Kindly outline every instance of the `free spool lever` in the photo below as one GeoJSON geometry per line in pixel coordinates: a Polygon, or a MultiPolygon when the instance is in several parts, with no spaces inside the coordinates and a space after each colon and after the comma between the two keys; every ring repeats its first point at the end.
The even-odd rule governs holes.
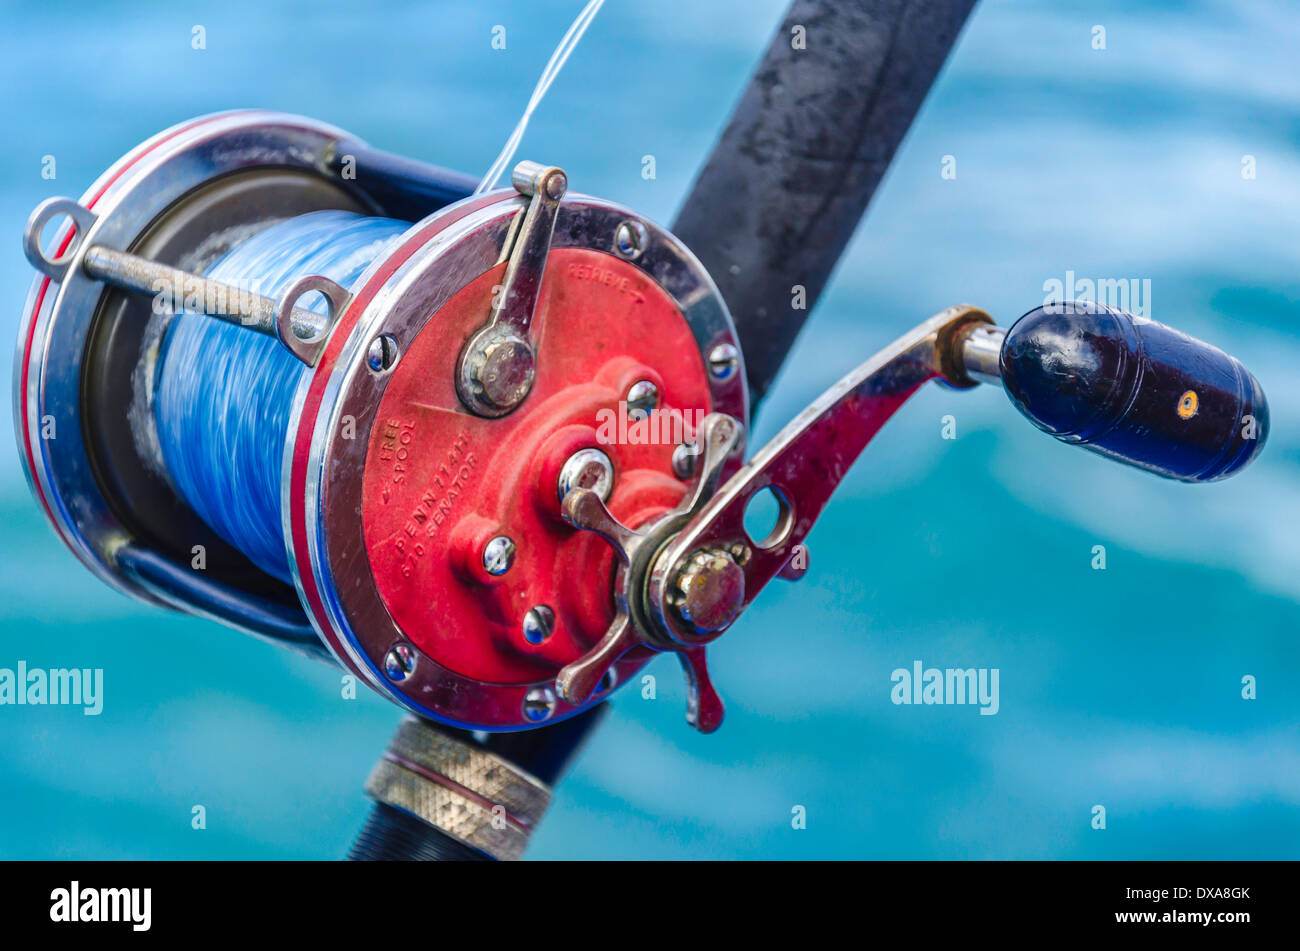
{"type": "Polygon", "coordinates": [[[1037,307],[1004,332],[982,310],[954,307],[926,321],[839,381],[791,422],[725,483],[713,488],[724,457],[734,448],[735,421],[715,413],[704,420],[700,435],[705,461],[693,492],[679,508],[634,530],[619,525],[592,490],[574,489],[561,506],[569,523],[609,539],[621,558],[616,579],[617,616],[602,643],[563,670],[557,682],[561,693],[579,702],[621,654],[637,644],[680,652],[691,689],[689,721],[706,732],[720,724],[723,709],[706,671],[704,646],[727,630],[771,579],[784,571],[843,477],[882,426],[923,383],[937,379],[959,388],[1000,380],[1014,405],[1038,427],[1058,438],[1172,479],[1199,483],[1224,478],[1244,468],[1262,450],[1268,423],[1267,403],[1258,382],[1234,357],[1165,326],[1087,301],[1037,307]],[[750,538],[742,522],[750,499],[769,489],[781,508],[772,531],[763,539],[750,538]]]}

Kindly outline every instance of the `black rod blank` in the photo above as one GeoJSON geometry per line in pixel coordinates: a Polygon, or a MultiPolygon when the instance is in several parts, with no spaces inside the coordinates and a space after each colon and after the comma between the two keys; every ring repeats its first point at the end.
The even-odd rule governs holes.
{"type": "Polygon", "coordinates": [[[756,406],[775,377],[949,53],[976,0],[795,0],[685,201],[671,230],[694,251],[716,282],[736,322],[744,351],[752,402],[756,406]],[[795,285],[802,286],[806,309],[795,309],[795,285]]]}

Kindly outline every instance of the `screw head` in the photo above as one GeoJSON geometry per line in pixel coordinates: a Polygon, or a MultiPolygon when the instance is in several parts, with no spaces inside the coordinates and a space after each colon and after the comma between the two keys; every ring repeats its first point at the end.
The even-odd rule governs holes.
{"type": "Polygon", "coordinates": [[[648,241],[646,228],[641,222],[629,219],[620,223],[615,232],[615,250],[626,259],[632,260],[638,257],[644,250],[648,241]]]}
{"type": "Polygon", "coordinates": [[[401,682],[408,678],[414,670],[416,665],[416,656],[413,650],[406,644],[397,644],[389,650],[385,657],[384,664],[384,670],[387,677],[394,682],[401,682]]]}
{"type": "Polygon", "coordinates": [[[709,370],[716,380],[727,380],[735,374],[739,366],[740,356],[738,349],[730,343],[724,343],[716,345],[709,355],[709,370]]]}
{"type": "Polygon", "coordinates": [[[516,546],[512,539],[504,535],[492,537],[484,547],[482,560],[484,568],[490,576],[501,576],[510,569],[513,564],[516,553],[516,546]]]}
{"type": "Polygon", "coordinates": [[[530,609],[525,615],[522,626],[523,635],[526,641],[532,644],[541,644],[550,637],[554,627],[555,613],[548,605],[537,605],[530,609]]]}
{"type": "Polygon", "coordinates": [[[523,712],[525,717],[531,721],[538,722],[548,719],[554,712],[557,701],[555,691],[549,686],[535,687],[528,692],[523,703],[523,712]]]}
{"type": "Polygon", "coordinates": [[[699,453],[699,448],[695,443],[683,442],[676,447],[672,453],[671,462],[674,473],[679,479],[688,479],[693,475],[699,453]]]}
{"type": "Polygon", "coordinates": [[[399,356],[399,350],[396,338],[392,334],[384,333],[377,336],[372,340],[367,353],[367,365],[374,373],[381,373],[390,369],[396,364],[399,356]]]}
{"type": "Polygon", "coordinates": [[[561,468],[557,481],[557,494],[561,503],[570,491],[577,488],[586,488],[595,491],[603,501],[608,501],[614,483],[614,469],[609,456],[598,448],[584,448],[571,455],[561,468]]]}
{"type": "Polygon", "coordinates": [[[659,392],[657,386],[649,380],[641,380],[634,383],[627,392],[625,399],[629,419],[634,420],[644,419],[657,407],[659,400],[659,392]]]}

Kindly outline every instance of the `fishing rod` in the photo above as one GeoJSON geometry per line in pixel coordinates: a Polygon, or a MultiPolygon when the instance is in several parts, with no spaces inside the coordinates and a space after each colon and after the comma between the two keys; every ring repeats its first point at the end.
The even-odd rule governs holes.
{"type": "MultiPolygon", "coordinates": [[[[746,272],[790,237],[742,226],[733,246],[710,234],[724,204],[711,160],[677,223],[701,248],[625,206],[574,191],[562,167],[524,160],[505,187],[476,194],[477,179],[378,150],[314,118],[244,110],[203,117],[162,132],[121,158],[80,198],[43,201],[28,220],[23,248],[38,273],[24,310],[15,378],[16,432],[33,491],[59,535],[88,568],[120,592],[215,621],[335,664],[409,712],[366,784],[377,805],[352,854],[359,858],[518,858],[544,813],[556,778],[607,700],[661,652],[678,656],[689,688],[687,722],[706,734],[720,727],[724,711],[705,654],[775,577],[795,581],[809,569],[806,537],[838,484],[881,427],[925,384],[1003,386],[1015,408],[1050,435],[1173,480],[1208,483],[1240,471],[1261,451],[1268,429],[1267,403],[1255,378],[1232,356],[1169,328],[1093,302],[1048,302],[1001,326],[977,307],[957,306],[925,321],[830,388],[762,448],[747,447],[752,406],[779,366],[756,340],[798,333],[793,314],[773,332],[771,313],[746,296],[746,272]],[[776,504],[768,527],[746,527],[746,511],[762,496],[776,504]],[[54,220],[65,222],[50,246],[40,236],[54,220]]],[[[808,273],[814,299],[884,167],[878,162],[836,206],[808,273]]],[[[948,4],[947,32],[922,30],[921,5],[897,7],[898,21],[927,37],[912,67],[932,80],[966,13],[948,4]]],[[[724,165],[737,137],[778,119],[742,103],[714,158],[724,165]]],[[[901,52],[883,48],[880,84],[902,83],[920,105],[901,52]]],[[[864,7],[797,3],[791,15],[857,16],[864,7]]],[[[792,160],[778,149],[742,175],[774,175],[792,160]]],[[[861,128],[826,144],[847,159],[862,150],[861,128]]],[[[893,143],[873,146],[891,154],[912,116],[886,110],[893,143]]],[[[797,202],[834,187],[827,176],[797,202]]]]}

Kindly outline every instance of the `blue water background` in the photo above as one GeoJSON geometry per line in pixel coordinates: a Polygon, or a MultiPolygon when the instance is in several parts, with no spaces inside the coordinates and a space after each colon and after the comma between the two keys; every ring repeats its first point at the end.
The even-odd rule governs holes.
{"type": "MultiPolygon", "coordinates": [[[[1153,316],[1230,349],[1255,371],[1272,401],[1273,430],[1263,460],[1239,478],[1212,487],[1175,485],[1056,444],[1024,424],[997,390],[924,392],[888,426],[847,478],[810,539],[812,571],[799,586],[779,584],[710,652],[729,715],[720,733],[702,738],[686,727],[676,661],[657,659],[658,699],[618,694],[609,718],[563,785],[530,853],[536,857],[1214,858],[1300,856],[1300,426],[1296,425],[1300,227],[1300,18],[1286,2],[984,2],[977,10],[756,424],[755,445],[840,375],[918,321],[955,302],[976,302],[1006,323],[1043,300],[1045,281],[1066,276],[1151,279],[1153,316]],[[927,665],[1000,668],[1000,713],[981,717],[972,706],[893,706],[889,673],[918,659],[927,665]],[[1258,678],[1258,700],[1240,698],[1242,676],[1258,678]],[[939,438],[943,415],[956,416],[958,439],[939,438]],[[1107,807],[1106,831],[1089,827],[1094,804],[1107,807]],[[1107,570],[1091,570],[1093,545],[1107,547],[1107,570]],[[957,179],[940,178],[942,156],[956,156],[957,179]],[[1106,27],[1107,49],[1092,50],[1092,26],[1106,27]],[[793,806],[806,807],[807,829],[791,828],[793,806]],[[1242,179],[1245,154],[1256,156],[1257,179],[1242,179]]],[[[216,625],[141,605],[101,585],[56,540],[24,485],[6,411],[0,429],[0,665],[103,667],[106,697],[101,717],[70,708],[0,706],[0,857],[340,857],[368,808],[360,787],[399,715],[378,696],[341,700],[338,673],[216,625]],[[191,829],[192,805],[206,806],[207,829],[191,829]]],[[[117,157],[165,126],[205,112],[253,105],[318,116],[389,149],[476,174],[492,163],[577,0],[447,4],[186,2],[6,5],[0,16],[0,246],[0,339],[13,340],[31,271],[18,250],[23,219],[43,197],[78,194],[117,157]],[[206,27],[207,50],[191,49],[192,25],[206,27]],[[56,156],[57,180],[41,179],[42,156],[56,156]],[[508,29],[504,52],[489,44],[495,24],[508,29]]],[[[784,11],[781,0],[609,2],[536,116],[520,154],[565,166],[576,189],[621,201],[668,223],[784,11]],[[641,178],[645,154],[656,156],[657,178],[641,178]]]]}

